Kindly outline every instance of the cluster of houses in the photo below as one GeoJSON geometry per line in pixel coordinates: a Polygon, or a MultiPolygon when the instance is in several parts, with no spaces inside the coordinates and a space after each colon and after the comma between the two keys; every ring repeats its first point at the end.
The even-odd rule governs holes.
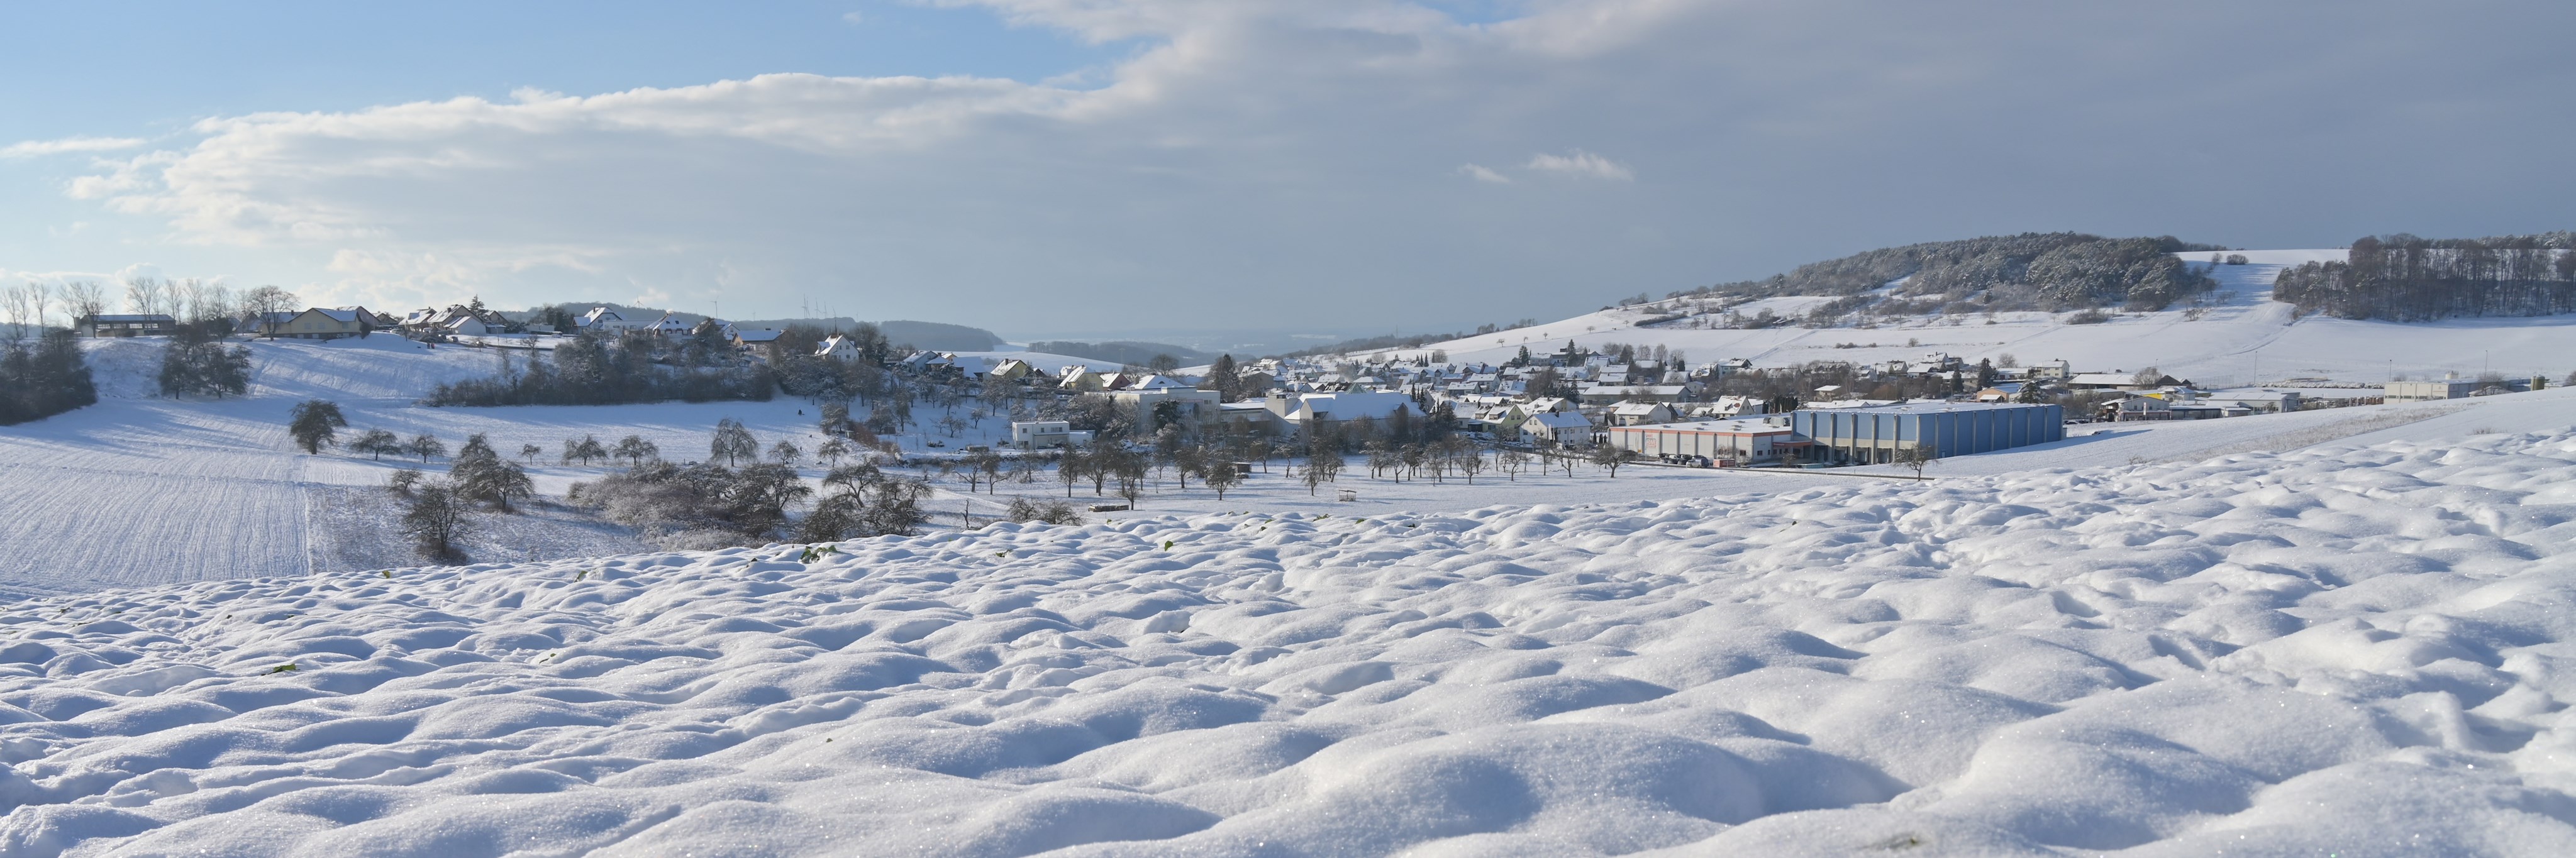
{"type": "MultiPolygon", "coordinates": [[[[1390,363],[1335,368],[1291,360],[1260,360],[1240,367],[1228,398],[1205,380],[1148,372],[1101,372],[1073,365],[1051,374],[1020,359],[924,353],[912,356],[906,367],[971,380],[997,379],[1052,387],[1060,393],[1104,395],[1143,427],[1159,416],[1193,421],[1201,430],[1242,431],[1296,439],[1327,425],[1368,421],[1380,426],[1431,419],[1426,409],[1447,409],[1461,431],[1483,439],[1547,449],[1581,449],[1605,445],[1673,463],[1723,467],[1791,463],[1814,465],[1893,462],[1918,447],[1934,455],[1962,455],[2063,439],[2063,410],[2054,404],[1956,402],[1845,402],[1775,413],[1773,402],[1746,396],[1699,397],[1714,377],[1749,367],[1742,361],[1721,362],[1693,371],[1641,361],[1622,363],[1597,354],[1554,367],[1390,363]],[[1543,369],[1557,374],[1562,395],[1530,395],[1530,384],[1543,369]]],[[[1012,445],[1029,450],[1084,442],[1090,437],[1060,420],[1013,423],[1012,445]]]]}

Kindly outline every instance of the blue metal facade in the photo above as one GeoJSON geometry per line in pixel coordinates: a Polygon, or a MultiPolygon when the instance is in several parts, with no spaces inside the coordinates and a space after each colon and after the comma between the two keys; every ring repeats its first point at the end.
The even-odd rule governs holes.
{"type": "Polygon", "coordinates": [[[2057,441],[2065,438],[2061,406],[2029,404],[1926,403],[1878,408],[1801,410],[1791,413],[1790,429],[1815,443],[1815,457],[1826,462],[1879,463],[1891,461],[1896,450],[1928,444],[1940,456],[1969,455],[2057,441]]]}

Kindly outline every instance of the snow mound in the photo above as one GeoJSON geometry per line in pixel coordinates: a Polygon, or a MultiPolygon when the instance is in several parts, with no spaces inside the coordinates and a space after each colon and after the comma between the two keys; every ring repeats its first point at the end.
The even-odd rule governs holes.
{"type": "Polygon", "coordinates": [[[2137,854],[2576,854],[2576,550],[2576,432],[1901,485],[1859,483],[1757,497],[1375,517],[1213,515],[714,552],[216,582],[20,602],[0,617],[0,824],[0,854],[1212,854],[1806,854],[2041,855],[2126,848],[2137,854]]]}

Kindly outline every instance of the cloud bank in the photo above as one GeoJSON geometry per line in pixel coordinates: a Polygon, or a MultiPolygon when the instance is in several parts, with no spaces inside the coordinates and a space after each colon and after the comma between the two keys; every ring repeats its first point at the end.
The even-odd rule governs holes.
{"type": "MultiPolygon", "coordinates": [[[[2041,228],[2180,235],[2243,244],[2339,242],[2367,232],[2476,233],[2556,228],[2569,189],[2552,148],[2576,122],[2548,105],[2575,80],[2551,36],[2576,19],[2564,4],[2482,3],[2427,17],[2415,6],[2361,1],[2332,16],[2215,1],[2164,5],[1544,0],[1499,23],[1465,23],[1425,6],[1375,0],[1000,0],[977,4],[1017,24],[1143,46],[1122,62],[1052,81],[775,74],[682,87],[401,103],[347,112],[278,111],[204,119],[179,144],[118,158],[68,184],[71,195],[166,227],[168,241],[261,249],[309,290],[335,299],[404,304],[472,290],[497,303],[655,294],[757,316],[818,296],[861,317],[937,317],[1032,332],[1240,322],[1253,301],[1278,325],[1430,326],[1587,308],[1610,296],[1689,287],[1882,244],[2041,228]]],[[[10,145],[0,157],[113,151],[142,141],[86,138],[10,145]]]]}
{"type": "Polygon", "coordinates": [[[146,145],[147,141],[136,138],[73,137],[64,139],[41,141],[24,141],[0,148],[0,159],[31,158],[57,154],[103,152],[136,148],[146,145]]]}

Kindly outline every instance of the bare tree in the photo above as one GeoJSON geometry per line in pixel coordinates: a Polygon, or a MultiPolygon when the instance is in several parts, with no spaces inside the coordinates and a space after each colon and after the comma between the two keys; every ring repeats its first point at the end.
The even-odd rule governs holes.
{"type": "Polygon", "coordinates": [[[419,484],[410,506],[401,519],[401,530],[413,539],[423,554],[436,559],[453,559],[456,553],[453,543],[467,528],[468,505],[446,481],[424,481],[419,484]]]}
{"type": "Polygon", "coordinates": [[[627,459],[634,467],[640,467],[644,458],[658,458],[658,445],[637,435],[631,434],[617,442],[612,452],[614,457],[627,459]]]}
{"type": "Polygon", "coordinates": [[[1472,486],[1475,476],[1486,468],[1486,462],[1481,451],[1462,438],[1453,435],[1444,440],[1444,444],[1453,454],[1454,466],[1472,486]]]}
{"type": "Polygon", "coordinates": [[[1218,499],[1223,500],[1226,491],[1242,481],[1242,472],[1234,462],[1219,459],[1206,464],[1202,474],[1202,481],[1205,486],[1215,491],[1218,499]]]}
{"type": "Polygon", "coordinates": [[[31,282],[21,286],[13,286],[0,291],[0,314],[5,314],[11,324],[10,336],[14,339],[23,337],[29,324],[30,306],[34,298],[35,284],[31,282]]]}
{"type": "Polygon", "coordinates": [[[1892,458],[1893,464],[1910,469],[1918,480],[1922,479],[1925,468],[1938,460],[1939,454],[1936,448],[1927,443],[1919,443],[1911,447],[1900,447],[1895,451],[1892,458]]]}
{"type": "Polygon", "coordinates": [[[274,340],[276,329],[269,321],[274,314],[291,312],[299,301],[295,294],[273,285],[265,285],[248,290],[243,297],[244,310],[262,327],[254,333],[265,333],[274,340]]]}
{"type": "Polygon", "coordinates": [[[741,422],[732,418],[723,418],[719,422],[710,446],[711,457],[724,457],[730,465],[736,464],[740,458],[748,457],[757,461],[760,451],[757,441],[741,422]]]}
{"type": "Polygon", "coordinates": [[[62,290],[62,302],[67,313],[72,314],[75,325],[82,318],[94,317],[103,313],[107,307],[105,290],[98,283],[90,281],[77,281],[65,285],[62,290]]]}
{"type": "Polygon", "coordinates": [[[1617,469],[1622,465],[1635,459],[1637,454],[1633,451],[1605,443],[1597,446],[1591,453],[1590,460],[1594,465],[1607,469],[1609,477],[1615,478],[1617,469]]]}
{"type": "Polygon", "coordinates": [[[368,454],[378,461],[386,454],[405,455],[410,449],[392,432],[381,429],[368,429],[348,445],[348,449],[356,453],[368,454]]]}
{"type": "Polygon", "coordinates": [[[167,284],[163,281],[148,277],[137,277],[126,280],[125,298],[128,308],[134,313],[147,315],[164,312],[167,305],[167,284]]]}

